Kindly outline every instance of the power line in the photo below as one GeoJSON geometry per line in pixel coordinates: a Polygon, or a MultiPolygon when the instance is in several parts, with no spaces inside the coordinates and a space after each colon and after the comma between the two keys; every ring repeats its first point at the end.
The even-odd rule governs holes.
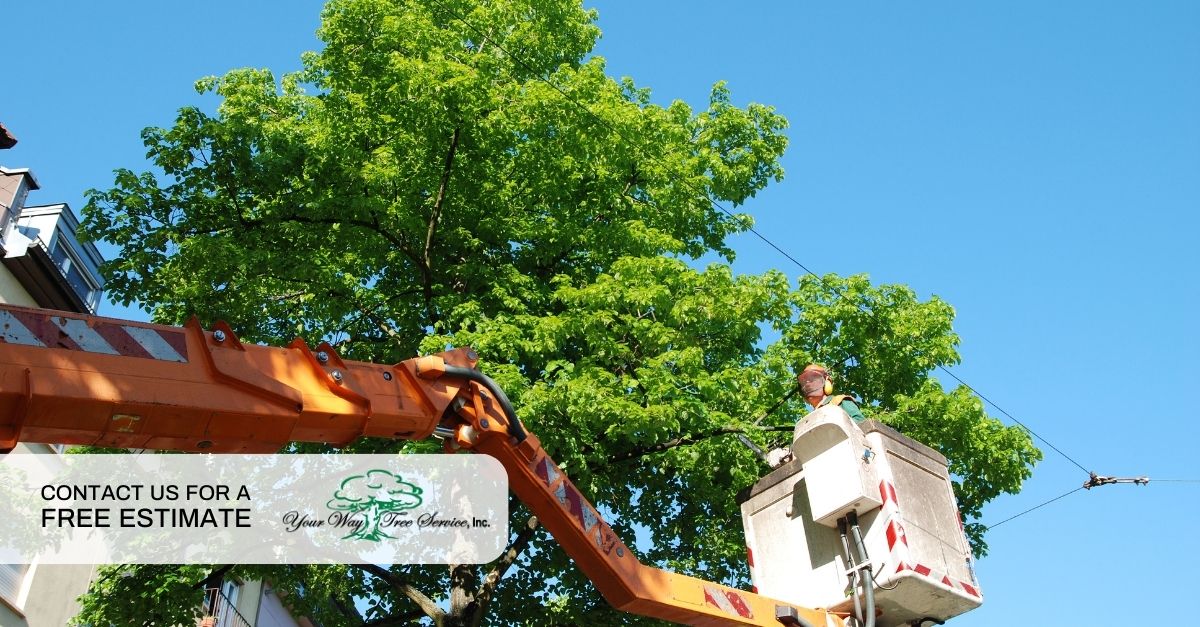
{"type": "MultiPolygon", "coordinates": [[[[506,55],[510,59],[523,68],[539,81],[549,86],[557,92],[566,100],[611,132],[618,136],[628,145],[644,157],[657,162],[662,162],[661,156],[650,154],[621,131],[588,107],[574,98],[562,88],[544,76],[520,57],[513,54],[460,14],[449,8],[439,0],[431,0],[459,22],[506,55]]],[[[1090,471],[1029,427],[943,366],[938,368],[1042,442],[1086,473],[1090,475],[1090,471]]],[[[809,275],[817,279],[821,277],[753,227],[748,225],[747,230],[809,275]]],[[[711,206],[722,212],[731,218],[736,219],[735,215],[704,190],[699,190],[711,206]]],[[[839,289],[832,288],[838,298],[847,298],[839,289]]],[[[863,306],[855,304],[860,311],[866,311],[863,306]]]]}
{"type": "Polygon", "coordinates": [[[937,367],[984,401],[992,406],[1014,422],[1079,468],[1085,473],[1092,474],[1091,472],[1068,455],[1041,436],[1015,417],[945,367],[940,365],[937,367]]]}
{"type": "Polygon", "coordinates": [[[1152,479],[1148,477],[1126,478],[1103,477],[1097,476],[1093,473],[1091,479],[1083,485],[1068,492],[1008,518],[989,526],[985,526],[985,530],[989,530],[1014,519],[1029,513],[1072,494],[1082,489],[1089,489],[1103,485],[1108,485],[1118,483],[1130,483],[1143,486],[1155,483],[1200,483],[1200,479],[1152,479]]]}
{"type": "Polygon", "coordinates": [[[1080,486],[1070,491],[1017,514],[992,525],[985,526],[985,530],[990,530],[1001,525],[1052,503],[1084,489],[1084,487],[1080,486]]]}

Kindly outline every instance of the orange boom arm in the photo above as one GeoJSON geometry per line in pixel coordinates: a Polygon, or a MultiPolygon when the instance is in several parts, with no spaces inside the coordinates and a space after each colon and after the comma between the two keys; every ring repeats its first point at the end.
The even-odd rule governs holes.
{"type": "Polygon", "coordinates": [[[20,442],[83,444],[109,447],[252,453],[275,452],[291,440],[344,445],[362,436],[420,440],[437,433],[450,449],[465,449],[495,457],[507,470],[512,491],[528,506],[611,604],[625,611],[692,625],[843,625],[838,617],[823,611],[801,608],[751,593],[643,565],[544,451],[536,437],[525,432],[502,390],[476,370],[476,354],[468,348],[407,360],[393,366],[343,360],[325,343],[312,350],[300,339],[283,348],[244,344],[222,322],[207,332],[193,321],[183,328],[0,305],[0,448],[10,449],[20,442]]]}

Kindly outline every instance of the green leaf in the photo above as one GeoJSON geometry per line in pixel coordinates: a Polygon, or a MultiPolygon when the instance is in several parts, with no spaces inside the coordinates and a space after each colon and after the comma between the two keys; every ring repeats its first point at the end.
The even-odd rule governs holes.
{"type": "MultiPolygon", "coordinates": [[[[735,493],[761,475],[761,462],[722,431],[747,427],[793,387],[795,373],[812,360],[829,364],[841,389],[862,399],[865,408],[949,456],[968,522],[997,494],[1017,490],[1040,454],[1022,434],[1000,426],[962,391],[942,392],[928,376],[935,367],[958,362],[951,306],[936,298],[921,301],[905,286],[873,285],[865,276],[804,278],[794,290],[783,272],[736,276],[724,262],[697,269],[696,258],[732,259],[727,237],[751,226],[749,215],[725,216],[710,200],[739,206],[781,176],[787,121],[766,105],[735,106],[727,85],[718,82],[702,111],[678,101],[661,108],[631,79],[613,80],[592,50],[599,35],[594,12],[566,0],[475,3],[456,0],[332,0],[322,13],[321,50],[304,54],[302,71],[280,77],[261,69],[239,69],[195,83],[212,107],[184,107],[169,127],[145,129],[146,172],[118,168],[111,189],[90,191],[83,211],[86,234],[119,250],[103,270],[113,299],[150,305],[158,322],[228,320],[245,341],[284,344],[298,334],[309,342],[334,341],[343,357],[391,363],[450,345],[475,347],[482,369],[502,384],[527,425],[629,542],[638,528],[653,536],[638,552],[646,562],[741,586],[748,581],[735,493]]],[[[500,584],[487,611],[490,624],[540,624],[545,618],[584,624],[642,624],[650,621],[615,614],[543,533],[500,584]]],[[[79,624],[189,624],[195,607],[192,585],[207,574],[204,567],[146,566],[108,568],[81,601],[79,624]]],[[[412,600],[378,578],[344,565],[235,569],[236,576],[269,578],[304,613],[326,625],[359,624],[338,612],[329,599],[367,599],[371,618],[414,611],[412,600]]],[[[449,598],[447,569],[399,566],[392,569],[434,601],[449,598]]],[[[430,448],[428,443],[358,442],[350,450],[393,451],[430,448]]],[[[792,424],[805,410],[793,400],[771,419],[772,424],[792,424]]],[[[765,446],[774,435],[750,429],[749,436],[765,446]]],[[[528,513],[518,507],[511,528],[521,528],[528,513]]]]}

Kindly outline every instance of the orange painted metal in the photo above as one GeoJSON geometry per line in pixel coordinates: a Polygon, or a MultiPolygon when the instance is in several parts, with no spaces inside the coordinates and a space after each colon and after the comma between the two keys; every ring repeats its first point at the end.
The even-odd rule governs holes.
{"type": "Polygon", "coordinates": [[[446,375],[445,365],[475,368],[475,353],[459,349],[390,366],[343,360],[325,343],[314,351],[298,339],[285,349],[245,344],[223,323],[206,332],[195,321],[182,328],[0,305],[0,448],[12,448],[18,441],[213,452],[275,452],[291,440],[345,444],[361,436],[422,440],[441,426],[455,434],[443,442],[448,451],[466,449],[496,457],[508,471],[510,488],[533,512],[606,599],[617,609],[684,624],[779,626],[775,610],[788,607],[814,627],[842,627],[842,619],[825,611],[792,606],[763,596],[643,565],[546,452],[532,433],[519,442],[510,435],[509,419],[494,397],[477,384],[446,375]]]}
{"type": "MultiPolygon", "coordinates": [[[[451,379],[419,382],[411,361],[392,366],[341,360],[327,344],[312,352],[300,340],[283,349],[242,343],[223,323],[206,332],[193,322],[182,328],[0,305],[0,448],[11,448],[18,441],[213,452],[275,452],[290,441],[346,444],[362,436],[410,439],[427,438],[462,385],[451,379]],[[168,337],[176,346],[169,359],[156,358],[140,344],[98,339],[119,332],[126,337],[168,337]]],[[[473,367],[464,350],[446,354],[449,363],[473,367]]]]}
{"type": "Polygon", "coordinates": [[[531,510],[611,605],[620,610],[688,625],[737,625],[780,626],[776,613],[777,608],[791,608],[810,625],[824,627],[843,626],[841,618],[822,610],[798,607],[749,592],[644,565],[615,533],[599,513],[546,454],[535,436],[529,435],[525,441],[515,447],[502,431],[485,430],[474,449],[498,459],[509,473],[510,487],[531,510]]]}

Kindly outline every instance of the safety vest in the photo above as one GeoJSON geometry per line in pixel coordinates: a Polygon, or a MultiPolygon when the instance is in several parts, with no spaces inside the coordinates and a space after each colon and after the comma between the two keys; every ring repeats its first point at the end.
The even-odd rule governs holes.
{"type": "Polygon", "coordinates": [[[835,395],[833,396],[827,396],[821,404],[821,406],[829,405],[838,406],[845,400],[849,400],[857,406],[860,403],[850,395],[835,395]]]}
{"type": "Polygon", "coordinates": [[[866,419],[858,407],[858,401],[851,396],[847,395],[835,395],[826,397],[824,401],[821,403],[820,407],[831,406],[838,407],[844,411],[847,411],[840,405],[845,401],[850,401],[854,406],[855,412],[845,412],[857,423],[866,419]]]}

